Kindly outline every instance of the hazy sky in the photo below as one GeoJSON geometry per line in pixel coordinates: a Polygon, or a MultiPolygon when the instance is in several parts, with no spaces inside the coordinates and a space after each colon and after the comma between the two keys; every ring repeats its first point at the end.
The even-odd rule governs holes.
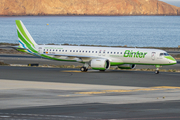
{"type": "Polygon", "coordinates": [[[172,5],[174,5],[178,7],[180,7],[180,0],[161,0],[159,1],[163,1],[172,5]]]}
{"type": "Polygon", "coordinates": [[[166,1],[164,2],[169,1],[167,2],[172,1],[180,1],[180,0],[159,0],[162,1],[166,1]]]}

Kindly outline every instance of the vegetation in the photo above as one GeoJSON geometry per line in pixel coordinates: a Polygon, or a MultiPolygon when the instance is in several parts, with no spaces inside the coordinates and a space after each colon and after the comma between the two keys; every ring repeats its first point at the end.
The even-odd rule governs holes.
{"type": "Polygon", "coordinates": [[[0,65],[6,65],[6,66],[10,64],[5,63],[0,61],[0,65]]]}

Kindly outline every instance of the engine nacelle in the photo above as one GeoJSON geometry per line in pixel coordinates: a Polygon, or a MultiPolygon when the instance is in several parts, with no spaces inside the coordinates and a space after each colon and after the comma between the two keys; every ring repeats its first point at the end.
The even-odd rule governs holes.
{"type": "Polygon", "coordinates": [[[92,69],[97,70],[104,70],[102,71],[109,69],[110,68],[110,64],[109,60],[105,59],[93,59],[92,61],[91,59],[90,65],[92,69]]]}
{"type": "Polygon", "coordinates": [[[123,69],[133,69],[137,66],[134,64],[122,64],[124,65],[119,65],[118,68],[123,69]]]}

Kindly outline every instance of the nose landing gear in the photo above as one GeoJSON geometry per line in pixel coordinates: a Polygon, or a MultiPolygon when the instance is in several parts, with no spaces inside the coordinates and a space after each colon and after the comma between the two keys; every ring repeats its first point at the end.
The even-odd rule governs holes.
{"type": "Polygon", "coordinates": [[[156,67],[155,74],[159,74],[159,69],[160,65],[156,65],[156,67]]]}

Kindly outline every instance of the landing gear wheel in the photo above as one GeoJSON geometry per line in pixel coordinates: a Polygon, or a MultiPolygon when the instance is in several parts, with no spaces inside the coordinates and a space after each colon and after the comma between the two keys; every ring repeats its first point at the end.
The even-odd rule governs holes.
{"type": "Polygon", "coordinates": [[[83,67],[82,67],[79,69],[83,72],[87,72],[89,70],[87,68],[83,67]]]}
{"type": "Polygon", "coordinates": [[[82,67],[80,69],[83,73],[85,69],[85,67],[82,67]]]}
{"type": "Polygon", "coordinates": [[[155,74],[159,74],[159,70],[157,70],[156,69],[155,74]]]}
{"type": "Polygon", "coordinates": [[[156,69],[155,74],[159,74],[159,69],[160,65],[156,65],[156,69]]]}

